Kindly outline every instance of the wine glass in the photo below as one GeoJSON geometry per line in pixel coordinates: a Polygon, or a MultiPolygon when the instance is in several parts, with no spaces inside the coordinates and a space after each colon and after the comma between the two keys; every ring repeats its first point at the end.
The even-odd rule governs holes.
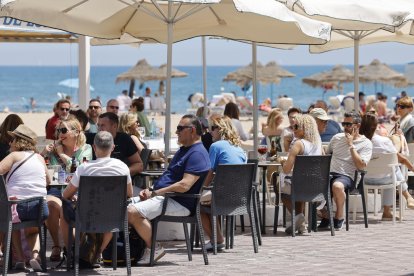
{"type": "Polygon", "coordinates": [[[257,151],[258,149],[259,157],[259,161],[266,161],[266,157],[268,148],[267,145],[259,145],[257,151]]]}
{"type": "Polygon", "coordinates": [[[145,129],[145,127],[138,127],[137,129],[139,134],[140,134],[141,139],[144,139],[146,134],[145,129]]]}

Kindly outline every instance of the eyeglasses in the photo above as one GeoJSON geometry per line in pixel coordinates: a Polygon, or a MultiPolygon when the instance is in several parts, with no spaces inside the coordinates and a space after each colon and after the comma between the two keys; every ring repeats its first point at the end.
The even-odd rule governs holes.
{"type": "Polygon", "coordinates": [[[89,106],[89,109],[98,109],[102,107],[99,106],[89,106]]]}
{"type": "Polygon", "coordinates": [[[411,108],[410,106],[401,105],[397,105],[398,108],[402,109],[411,108]]]}
{"type": "Polygon", "coordinates": [[[293,127],[294,130],[298,130],[299,129],[299,125],[298,124],[294,124],[293,127]]]}
{"type": "Polygon", "coordinates": [[[178,125],[177,127],[177,131],[180,132],[183,130],[187,128],[192,128],[192,126],[184,126],[178,125]]]}
{"type": "Polygon", "coordinates": [[[114,109],[119,109],[119,106],[108,106],[109,108],[114,109]]]}
{"type": "Polygon", "coordinates": [[[69,111],[71,109],[67,108],[60,108],[61,111],[69,111]]]}
{"type": "Polygon", "coordinates": [[[341,123],[343,127],[350,127],[355,123],[349,122],[343,122],[341,123]]]}
{"type": "Polygon", "coordinates": [[[215,125],[213,125],[212,127],[211,125],[211,130],[214,131],[217,129],[219,129],[219,126],[215,125]]]}
{"type": "Polygon", "coordinates": [[[66,134],[69,130],[65,127],[57,129],[58,134],[59,133],[66,134]]]}

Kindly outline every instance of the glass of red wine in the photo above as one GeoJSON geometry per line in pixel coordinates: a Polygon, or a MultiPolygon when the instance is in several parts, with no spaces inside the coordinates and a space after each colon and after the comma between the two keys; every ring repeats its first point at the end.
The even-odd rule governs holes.
{"type": "Polygon", "coordinates": [[[268,149],[267,145],[258,145],[258,150],[257,148],[259,155],[259,161],[266,161],[266,157],[268,149]]]}

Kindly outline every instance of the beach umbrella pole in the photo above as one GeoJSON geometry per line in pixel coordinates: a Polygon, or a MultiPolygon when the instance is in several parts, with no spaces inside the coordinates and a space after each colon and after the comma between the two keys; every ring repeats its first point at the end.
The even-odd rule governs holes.
{"type": "Polygon", "coordinates": [[[203,88],[204,106],[203,115],[205,119],[207,116],[207,90],[207,80],[206,59],[206,45],[205,36],[202,36],[202,54],[203,72],[203,88]]]}
{"type": "Polygon", "coordinates": [[[90,99],[90,42],[90,38],[85,36],[79,36],[79,44],[78,42],[79,51],[78,60],[79,58],[78,73],[79,86],[78,89],[78,100],[80,108],[86,110],[90,99]]]}
{"type": "MultiPolygon", "coordinates": [[[[172,64],[172,53],[173,31],[173,23],[170,19],[167,26],[168,30],[168,34],[167,53],[167,68],[166,93],[166,97],[165,130],[164,140],[165,148],[165,155],[167,158],[170,153],[170,147],[171,125],[171,86],[172,64]]],[[[168,3],[168,18],[171,19],[172,9],[172,3],[170,0],[168,3]]]]}
{"type": "Polygon", "coordinates": [[[359,38],[355,38],[354,41],[354,108],[357,113],[359,110],[359,41],[360,43],[359,38]]]}
{"type": "Polygon", "coordinates": [[[253,84],[252,82],[253,88],[253,144],[254,158],[257,158],[258,140],[258,107],[257,86],[257,74],[256,70],[257,64],[257,46],[256,42],[252,42],[252,59],[253,67],[252,65],[253,80],[253,84]]]}

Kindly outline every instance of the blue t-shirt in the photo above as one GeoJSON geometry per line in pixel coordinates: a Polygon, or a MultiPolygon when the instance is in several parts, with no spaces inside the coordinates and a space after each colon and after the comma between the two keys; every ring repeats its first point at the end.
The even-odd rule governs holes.
{"type": "Polygon", "coordinates": [[[240,147],[232,145],[226,140],[222,140],[215,142],[211,145],[209,151],[209,155],[211,164],[211,168],[214,172],[219,164],[241,164],[246,163],[246,156],[244,152],[240,147]]]}
{"type": "Polygon", "coordinates": [[[340,126],[336,121],[332,120],[328,120],[327,126],[325,132],[321,133],[320,135],[322,142],[330,142],[330,141],[334,135],[335,135],[342,132],[342,130],[340,126]]]}
{"type": "MultiPolygon", "coordinates": [[[[210,167],[209,157],[207,152],[202,143],[196,143],[189,147],[181,147],[174,156],[169,165],[168,168],[155,184],[152,189],[157,190],[169,186],[183,179],[184,174],[186,173],[198,176],[202,176],[197,181],[185,194],[194,194],[199,192],[205,176],[208,171],[209,171],[210,167]]],[[[191,211],[193,211],[195,204],[195,199],[180,197],[174,197],[175,202],[176,201],[191,211]]]]}

